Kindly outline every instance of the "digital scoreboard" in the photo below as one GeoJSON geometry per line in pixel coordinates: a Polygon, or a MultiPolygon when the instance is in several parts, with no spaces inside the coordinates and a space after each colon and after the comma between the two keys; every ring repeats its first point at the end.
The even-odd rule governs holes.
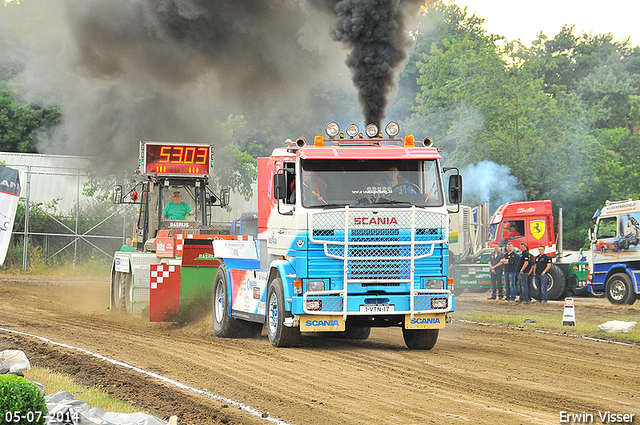
{"type": "Polygon", "coordinates": [[[208,176],[212,170],[213,164],[213,146],[205,144],[146,142],[142,141],[140,148],[140,171],[142,175],[193,176],[208,176]]]}

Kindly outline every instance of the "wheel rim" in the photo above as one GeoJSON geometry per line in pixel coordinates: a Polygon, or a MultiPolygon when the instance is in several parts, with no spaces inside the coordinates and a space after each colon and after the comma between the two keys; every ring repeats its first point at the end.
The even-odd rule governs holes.
{"type": "Polygon", "coordinates": [[[616,280],[611,283],[611,287],[610,288],[609,293],[612,299],[619,301],[623,299],[626,291],[626,287],[624,283],[620,280],[616,280]]]}
{"type": "Polygon", "coordinates": [[[278,307],[276,293],[272,292],[269,298],[269,309],[268,328],[270,334],[275,335],[278,325],[278,307]]]}
{"type": "Polygon", "coordinates": [[[222,284],[218,281],[216,285],[215,294],[215,318],[217,323],[221,323],[222,319],[223,319],[225,299],[224,295],[224,291],[222,287],[222,284]]]}

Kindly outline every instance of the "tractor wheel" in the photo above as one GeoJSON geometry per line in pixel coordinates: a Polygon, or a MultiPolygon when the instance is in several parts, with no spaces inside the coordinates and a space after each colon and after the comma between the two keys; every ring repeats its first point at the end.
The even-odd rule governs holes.
{"type": "Polygon", "coordinates": [[[634,292],[630,277],[625,273],[616,273],[608,279],[605,289],[606,295],[610,303],[615,304],[626,304],[630,305],[634,303],[636,299],[636,295],[634,292]]]}
{"type": "Polygon", "coordinates": [[[125,302],[125,295],[126,279],[127,273],[119,272],[112,273],[111,286],[111,305],[112,311],[126,311],[125,302]]]}
{"type": "Polygon", "coordinates": [[[405,343],[408,348],[413,349],[431,350],[436,344],[439,332],[439,329],[407,329],[403,328],[402,330],[405,343]]]}
{"type": "Polygon", "coordinates": [[[261,334],[263,323],[250,322],[232,318],[230,315],[230,307],[231,299],[228,290],[226,267],[223,264],[218,269],[214,280],[212,304],[212,317],[214,332],[217,337],[226,338],[257,337],[261,334]]]}
{"type": "Polygon", "coordinates": [[[133,314],[133,289],[134,291],[132,275],[131,273],[124,273],[124,279],[125,295],[124,297],[125,309],[128,314],[133,314]]]}
{"type": "Polygon", "coordinates": [[[297,345],[300,340],[300,327],[284,326],[285,318],[292,317],[291,313],[285,310],[284,292],[281,279],[276,278],[269,283],[267,294],[267,331],[268,337],[273,346],[278,347],[288,347],[297,345]]]}

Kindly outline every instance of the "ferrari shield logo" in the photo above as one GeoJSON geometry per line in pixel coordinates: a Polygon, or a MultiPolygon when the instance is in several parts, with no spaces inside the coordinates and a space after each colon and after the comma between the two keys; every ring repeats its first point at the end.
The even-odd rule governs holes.
{"type": "Polygon", "coordinates": [[[545,221],[541,220],[530,221],[530,231],[533,236],[538,240],[540,240],[545,233],[545,221]]]}

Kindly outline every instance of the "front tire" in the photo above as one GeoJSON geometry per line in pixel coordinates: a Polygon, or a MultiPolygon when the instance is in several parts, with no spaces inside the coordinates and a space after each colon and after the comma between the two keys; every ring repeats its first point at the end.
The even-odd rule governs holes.
{"type": "Polygon", "coordinates": [[[267,332],[269,340],[274,347],[288,347],[297,345],[300,340],[300,327],[289,327],[284,325],[285,319],[293,316],[290,312],[285,311],[284,292],[282,282],[280,278],[274,278],[269,285],[267,295],[267,332]]]}
{"type": "Polygon", "coordinates": [[[439,329],[407,329],[403,328],[402,330],[405,343],[409,349],[416,349],[429,350],[434,347],[438,339],[439,329]]]}
{"type": "Polygon", "coordinates": [[[625,273],[616,273],[607,281],[605,293],[610,303],[619,305],[624,304],[632,305],[636,299],[636,295],[633,290],[630,277],[625,273]]]}
{"type": "Polygon", "coordinates": [[[226,267],[222,264],[218,268],[214,281],[212,303],[212,317],[214,333],[217,337],[226,338],[256,337],[260,336],[263,327],[262,323],[248,322],[232,318],[229,314],[231,299],[228,290],[226,267]]]}

